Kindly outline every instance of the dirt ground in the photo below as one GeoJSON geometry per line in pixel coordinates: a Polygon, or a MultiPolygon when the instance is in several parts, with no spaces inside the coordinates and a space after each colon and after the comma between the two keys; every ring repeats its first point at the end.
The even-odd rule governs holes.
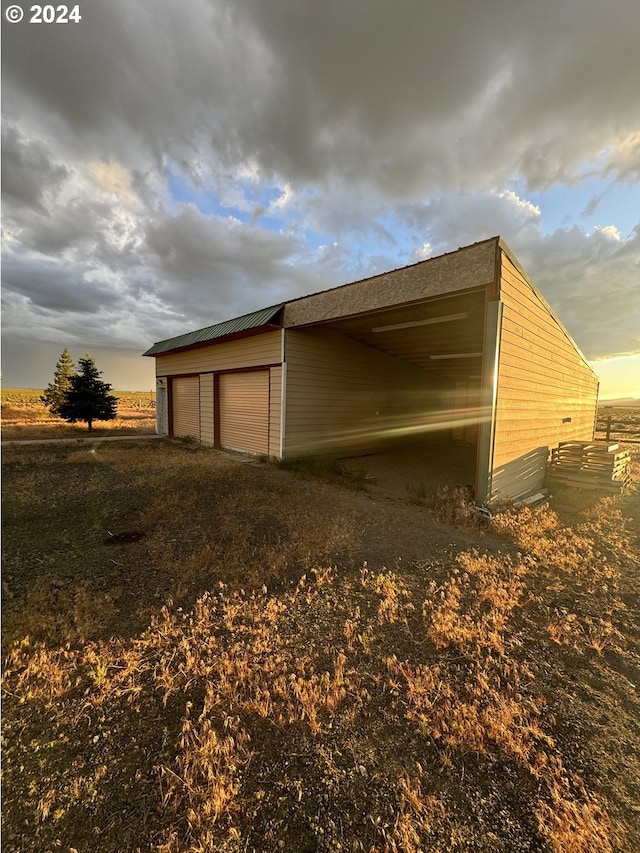
{"type": "MultiPolygon", "coordinates": [[[[442,474],[443,464],[426,474],[408,465],[411,450],[347,460],[368,472],[364,491],[354,491],[304,479],[242,454],[204,449],[184,442],[162,442],[162,449],[139,445],[115,448],[97,438],[93,445],[77,447],[43,446],[5,447],[4,517],[7,552],[17,556],[16,573],[10,557],[2,577],[5,596],[4,627],[11,637],[25,631],[24,613],[19,614],[20,624],[13,632],[13,602],[43,583],[53,584],[56,599],[78,580],[78,562],[82,565],[83,579],[111,598],[125,583],[129,591],[117,608],[117,626],[105,622],[103,631],[90,636],[122,633],[130,619],[136,630],[144,626],[150,608],[142,608],[142,621],[136,621],[128,603],[169,596],[180,606],[190,606],[212,581],[261,583],[296,581],[303,572],[317,564],[360,568],[365,562],[374,569],[422,560],[427,553],[437,560],[469,547],[509,549],[508,544],[485,531],[471,530],[437,522],[424,506],[444,483],[455,484],[455,479],[442,474]],[[219,570],[214,580],[207,573],[187,579],[183,568],[174,578],[168,553],[195,551],[199,544],[211,545],[211,527],[195,523],[208,521],[215,530],[217,503],[226,499],[225,516],[239,508],[241,520],[228,535],[220,537],[223,545],[233,537],[233,552],[224,555],[228,570],[219,570]],[[199,504],[205,498],[212,513],[209,518],[200,504],[187,530],[182,513],[174,514],[174,502],[184,491],[199,504]],[[277,576],[263,575],[262,565],[272,561],[273,552],[285,553],[286,568],[277,567],[277,576]],[[132,572],[128,566],[156,560],[162,550],[163,571],[132,572]],[[244,575],[247,545],[251,551],[251,564],[264,560],[256,577],[244,575]],[[156,470],[157,461],[167,454],[167,447],[177,470],[156,470]],[[291,525],[303,528],[303,541],[291,543],[291,525]],[[420,484],[419,495],[412,504],[412,483],[420,484]],[[308,524],[308,506],[317,514],[314,524],[308,524]],[[162,480],[163,493],[154,492],[154,479],[162,480]],[[212,493],[207,494],[207,472],[212,474],[212,493]],[[126,540],[127,533],[142,533],[140,540],[126,540]],[[118,555],[127,557],[120,571],[118,555]],[[148,480],[144,461],[151,460],[148,480]],[[265,493],[277,501],[263,503],[265,493]],[[32,518],[22,514],[29,504],[32,518]],[[224,482],[220,490],[214,489],[220,478],[224,482]],[[27,538],[21,543],[18,529],[27,538]],[[177,494],[169,493],[174,482],[177,494]],[[180,472],[179,459],[186,460],[180,472]]],[[[51,639],[46,633],[36,632],[36,638],[51,639]]]]}
{"type": "Polygon", "coordinates": [[[350,464],[363,467],[367,474],[367,491],[373,499],[387,500],[391,499],[416,504],[424,503],[426,499],[444,489],[471,487],[475,480],[475,446],[430,438],[406,443],[385,452],[355,457],[345,460],[350,464]]]}
{"type": "Polygon", "coordinates": [[[260,461],[173,441],[87,446],[11,447],[3,450],[3,653],[4,665],[3,851],[159,851],[325,851],[519,851],[635,853],[640,847],[640,616],[637,596],[640,513],[637,489],[615,500],[591,494],[565,507],[512,513],[483,527],[440,522],[451,511],[441,490],[470,482],[466,458],[452,477],[439,470],[440,456],[407,457],[407,469],[391,466],[392,456],[352,460],[367,471],[364,492],[305,478],[260,461]]]}

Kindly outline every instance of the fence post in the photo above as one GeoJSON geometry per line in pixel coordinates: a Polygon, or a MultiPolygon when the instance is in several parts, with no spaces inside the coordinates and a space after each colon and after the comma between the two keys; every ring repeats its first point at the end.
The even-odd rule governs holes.
{"type": "Polygon", "coordinates": [[[606,437],[606,441],[608,442],[610,441],[611,427],[611,421],[612,419],[610,413],[607,418],[606,437]]]}

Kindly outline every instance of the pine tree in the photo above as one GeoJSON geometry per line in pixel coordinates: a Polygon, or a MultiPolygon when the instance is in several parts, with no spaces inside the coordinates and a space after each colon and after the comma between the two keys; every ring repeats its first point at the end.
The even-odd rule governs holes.
{"type": "Polygon", "coordinates": [[[104,421],[114,419],[117,414],[117,398],[109,393],[111,385],[100,380],[101,372],[96,367],[94,359],[88,354],[79,359],[79,372],[69,378],[69,387],[64,394],[64,399],[59,408],[59,414],[66,420],[71,423],[82,421],[86,422],[91,432],[94,419],[104,421]]]}
{"type": "Polygon", "coordinates": [[[63,401],[65,392],[68,390],[71,376],[75,374],[75,365],[66,346],[56,364],[53,383],[49,384],[40,398],[41,402],[48,408],[51,414],[55,415],[59,414],[59,408],[63,401]]]}

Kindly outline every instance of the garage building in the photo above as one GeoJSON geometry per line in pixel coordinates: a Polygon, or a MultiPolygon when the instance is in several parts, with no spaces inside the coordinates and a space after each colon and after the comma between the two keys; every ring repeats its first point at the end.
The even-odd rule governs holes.
{"type": "Polygon", "coordinates": [[[435,258],[268,308],[154,344],[144,355],[156,358],[158,433],[191,437],[213,446],[281,458],[310,454],[345,456],[372,453],[427,436],[448,437],[452,455],[466,446],[474,460],[475,491],[478,501],[515,499],[541,486],[549,450],[563,440],[593,438],[599,382],[581,352],[501,238],[495,237],[435,258]]]}

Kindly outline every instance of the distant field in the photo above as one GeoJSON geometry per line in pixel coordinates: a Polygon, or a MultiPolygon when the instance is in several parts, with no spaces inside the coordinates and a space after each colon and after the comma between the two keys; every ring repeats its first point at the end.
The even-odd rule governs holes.
{"type": "Polygon", "coordinates": [[[611,439],[634,442],[640,442],[640,408],[630,406],[626,407],[609,405],[605,402],[598,407],[598,413],[596,429],[596,438],[600,439],[605,438],[608,426],[611,439]]]}
{"type": "MultiPolygon", "coordinates": [[[[28,406],[43,407],[40,399],[43,393],[43,389],[2,389],[1,395],[2,405],[28,406]]],[[[155,408],[155,393],[150,391],[131,392],[127,391],[111,391],[119,399],[121,407],[155,408]]]]}
{"type": "MultiPolygon", "coordinates": [[[[85,423],[70,424],[59,418],[51,415],[40,399],[43,389],[2,389],[1,395],[2,409],[2,438],[6,440],[73,437],[86,434],[88,430],[85,423]]],[[[146,434],[155,432],[155,392],[123,392],[113,391],[114,395],[118,398],[118,418],[107,422],[98,421],[94,426],[93,435],[146,434]]]]}

